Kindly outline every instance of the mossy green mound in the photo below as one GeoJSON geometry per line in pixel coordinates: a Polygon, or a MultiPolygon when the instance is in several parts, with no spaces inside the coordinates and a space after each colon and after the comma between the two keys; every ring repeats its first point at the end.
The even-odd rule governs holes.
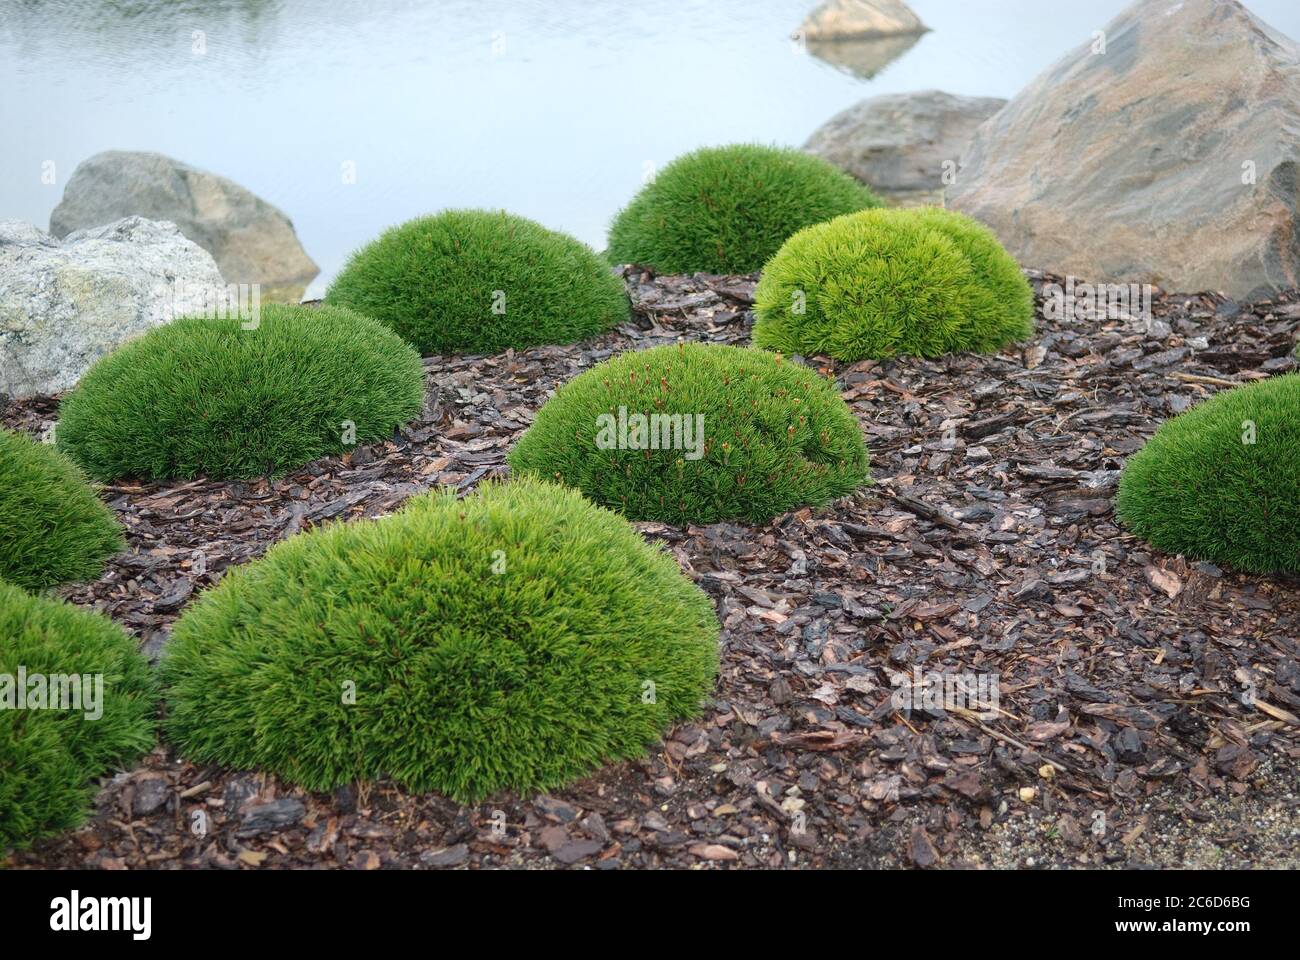
{"type": "Polygon", "coordinates": [[[368,315],[390,327],[424,354],[488,354],[540,345],[572,343],[604,332],[629,318],[630,309],[623,282],[595,252],[575,239],[504,211],[450,210],[395,226],[355,253],[327,291],[327,301],[368,315]]]}
{"type": "Polygon", "coordinates": [[[389,518],[328,526],[277,544],[260,560],[232,570],[179,619],[162,665],[169,709],[166,732],[182,753],[198,761],[269,770],[313,790],[358,780],[390,777],[415,790],[434,790],[468,802],[505,788],[523,792],[558,787],[611,761],[638,756],[675,721],[695,714],[711,689],[717,666],[718,623],[710,600],[683,575],[670,555],[645,543],[625,521],[561,487],[527,480],[506,485],[488,484],[463,501],[450,494],[422,494],[389,518]]]}
{"type": "Polygon", "coordinates": [[[1143,448],[1129,459],[1121,477],[1116,505],[1117,516],[1129,529],[1161,550],[1254,573],[1300,572],[1300,374],[1287,374],[1222,392],[1163,424],[1143,448]]]}
{"type": "Polygon", "coordinates": [[[824,160],[796,150],[746,144],[696,150],[680,157],[667,166],[617,215],[610,229],[607,255],[613,262],[645,265],[660,273],[751,273],[760,269],[788,237],[805,227],[844,214],[881,205],[879,199],[864,185],[824,160]]]}
{"type": "Polygon", "coordinates": [[[263,305],[259,320],[184,318],[155,329],[96,362],[61,405],[57,444],[97,479],[137,478],[152,481],[187,479],[203,474],[215,479],[246,479],[265,474],[276,475],[363,443],[385,439],[420,412],[423,401],[423,367],[414,350],[376,321],[339,308],[263,305]]]}
{"type": "Polygon", "coordinates": [[[994,351],[1032,334],[1034,307],[1032,290],[1015,262],[987,229],[963,215],[935,208],[870,210],[813,226],[793,236],[765,267],[755,294],[756,321],[753,333],[755,345],[792,354],[825,355],[846,361],[906,355],[932,357],[959,351],[994,351]]]}
{"type": "Polygon", "coordinates": [[[155,684],[148,665],[127,633],[103,616],[27,593],[14,585],[0,583],[0,852],[76,826],[84,820],[96,789],[94,781],[152,747],[154,739],[155,684]]]}
{"type": "Polygon", "coordinates": [[[630,518],[683,524],[738,520],[761,524],[789,510],[807,505],[820,506],[868,482],[868,454],[860,427],[832,383],[811,370],[762,351],[721,345],[681,344],[619,354],[580,375],[556,391],[508,456],[512,468],[575,486],[595,502],[619,510],[630,518]]]}
{"type": "Polygon", "coordinates": [[[124,548],[121,526],[110,509],[99,499],[80,470],[63,454],[20,433],[0,429],[0,580],[36,591],[64,583],[93,580],[100,575],[107,559],[124,548]]]}

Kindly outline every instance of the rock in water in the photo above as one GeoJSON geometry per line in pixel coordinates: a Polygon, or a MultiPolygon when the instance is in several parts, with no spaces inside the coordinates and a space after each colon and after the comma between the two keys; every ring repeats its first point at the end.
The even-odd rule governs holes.
{"type": "Polygon", "coordinates": [[[1139,280],[1182,291],[1221,290],[1238,299],[1256,299],[1300,284],[1300,245],[1297,241],[1297,163],[1300,159],[1300,49],[1231,0],[1142,0],[1125,10],[1098,35],[1050,68],[977,131],[947,192],[948,205],[986,222],[1024,265],[1094,281],[1139,280]]]}
{"type": "Polygon", "coordinates": [[[50,233],[60,238],[75,230],[97,226],[134,215],[177,224],[184,235],[211,253],[229,284],[260,284],[262,300],[298,301],[320,268],[305,254],[290,220],[280,210],[228,179],[195,168],[160,154],[144,152],[107,151],[88,158],[76,167],[50,220],[50,233]]]}
{"type": "Polygon", "coordinates": [[[902,205],[943,202],[945,170],[955,173],[961,155],[977,128],[1007,103],[999,98],[963,97],[932,90],[868,98],[836,115],[815,131],[802,149],[826,159],[871,186],[888,201],[902,205]]]}
{"type": "Polygon", "coordinates": [[[128,339],[181,315],[214,309],[225,292],[221,275],[211,255],[182,235],[176,225],[132,217],[95,229],[73,233],[62,242],[19,220],[0,220],[0,396],[21,397],[56,393],[71,388],[93,362],[128,339]]]}
{"type": "Polygon", "coordinates": [[[928,29],[914,12],[901,0],[827,0],[809,14],[796,34],[806,40],[848,40],[925,33],[928,29]]]}

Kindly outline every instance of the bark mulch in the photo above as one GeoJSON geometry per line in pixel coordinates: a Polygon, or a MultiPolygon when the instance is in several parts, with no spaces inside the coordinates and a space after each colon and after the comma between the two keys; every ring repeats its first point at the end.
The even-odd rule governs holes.
{"type": "MultiPolygon", "coordinates": [[[[716,601],[723,624],[721,674],[714,701],[698,721],[678,728],[644,761],[613,766],[550,797],[497,797],[474,808],[376,783],[311,795],[264,775],[191,765],[161,746],[134,769],[107,781],[90,825],[10,858],[14,867],[566,867],[1095,865],[1191,862],[1161,835],[1191,830],[1227,850],[1232,865],[1293,864],[1300,833],[1296,770],[1300,742],[1300,581],[1241,575],[1156,552],[1117,527],[1111,506],[1120,467],[1161,422],[1221,388],[1294,368],[1300,293],[1261,303],[1158,293],[1154,320],[1043,321],[1029,345],[994,356],[811,365],[833,369],[870,439],[874,485],[826,510],[799,510],[765,527],[641,524],[716,601]],[[896,707],[893,694],[929,671],[998,677],[999,713],[896,707]],[[195,835],[196,810],[206,814],[207,832],[195,835]]],[[[64,591],[72,602],[104,610],[157,655],[182,607],[232,565],[256,558],[272,543],[325,521],[384,515],[416,492],[441,483],[464,490],[504,469],[505,452],[554,388],[612,353],[681,339],[747,343],[755,277],[655,277],[627,270],[636,320],[597,341],[493,356],[426,360],[428,395],[424,416],[392,441],[314,464],[279,480],[112,486],[105,493],[129,530],[129,547],[96,583],[64,591]]],[[[40,433],[57,417],[57,400],[37,398],[0,409],[0,424],[40,433]]]]}

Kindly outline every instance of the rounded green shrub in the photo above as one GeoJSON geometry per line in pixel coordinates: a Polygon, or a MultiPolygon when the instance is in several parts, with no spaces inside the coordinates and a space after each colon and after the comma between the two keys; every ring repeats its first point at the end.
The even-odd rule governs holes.
{"type": "Polygon", "coordinates": [[[681,156],[659,172],[615,218],[610,229],[607,255],[614,263],[635,263],[662,273],[705,272],[723,274],[756,273],[788,237],[807,226],[854,211],[880,206],[880,201],[866,186],[822,159],[797,150],[747,144],[701,149],[681,156]]]}
{"type": "Polygon", "coordinates": [[[1121,476],[1116,504],[1117,517],[1133,532],[1161,550],[1254,573],[1300,572],[1300,374],[1286,374],[1222,392],[1163,424],[1141,450],[1129,459],[1121,476]]]}
{"type": "Polygon", "coordinates": [[[423,403],[423,369],[419,356],[394,333],[372,320],[340,308],[262,305],[259,320],[184,318],[150,331],[96,362],[61,404],[58,445],[93,476],[105,480],[129,477],[155,481],[190,478],[203,474],[215,479],[247,479],[263,474],[279,474],[325,456],[339,454],[356,444],[384,439],[419,413],[423,403]]]}
{"type": "Polygon", "coordinates": [[[127,633],[100,614],[83,611],[63,602],[36,597],[11,584],[0,582],[0,747],[0,850],[24,846],[43,836],[74,827],[84,820],[95,792],[94,780],[151,748],[154,743],[155,684],[150,668],[127,633]]]}
{"type": "Polygon", "coordinates": [[[122,529],[114,514],[96,495],[80,470],[66,457],[52,447],[15,432],[0,429],[0,580],[36,591],[64,583],[97,579],[107,559],[124,548],[122,529]]]}
{"type": "Polygon", "coordinates": [[[980,345],[975,349],[997,349],[1008,343],[1027,338],[1034,333],[1035,303],[1033,289],[1015,258],[1006,250],[991,229],[973,218],[952,210],[932,206],[911,209],[910,216],[942,232],[961,250],[971,264],[977,282],[998,307],[979,320],[980,345]]]}
{"type": "Polygon", "coordinates": [[[630,318],[630,309],[623,282],[595,252],[574,238],[505,211],[451,210],[395,226],[355,253],[327,291],[326,301],[364,313],[387,325],[424,354],[476,353],[487,354],[545,344],[568,343],[595,336],[630,318]]]}
{"type": "Polygon", "coordinates": [[[791,237],[765,268],[755,293],[754,344],[769,349],[808,355],[826,355],[846,361],[907,355],[934,357],[956,351],[993,351],[1033,333],[1033,291],[1016,263],[990,231],[968,217],[938,208],[868,210],[813,226],[791,237]]]}
{"type": "Polygon", "coordinates": [[[161,665],[169,708],[165,731],[182,752],[198,761],[267,769],[310,789],[327,789],[358,779],[389,777],[415,790],[434,790],[468,803],[505,787],[522,792],[557,787],[609,761],[639,756],[674,721],[697,713],[716,675],[719,626],[710,599],[685,578],[670,555],[645,543],[624,520],[558,485],[527,481],[485,485],[463,501],[450,492],[420,495],[386,519],[330,525],[282,542],[257,561],[231,571],[179,619],[161,665]]]}
{"type": "Polygon", "coordinates": [[[509,454],[511,468],[577,487],[596,503],[618,509],[630,518],[683,524],[743,520],[759,524],[796,507],[822,505],[868,482],[868,454],[861,429],[831,381],[773,354],[746,348],[697,343],[665,346],[620,354],[579,375],[556,392],[509,454]]]}

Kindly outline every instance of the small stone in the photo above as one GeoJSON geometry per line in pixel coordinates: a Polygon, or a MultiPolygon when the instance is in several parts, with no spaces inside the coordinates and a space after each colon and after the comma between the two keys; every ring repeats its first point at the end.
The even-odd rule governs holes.
{"type": "Polygon", "coordinates": [[[448,867],[460,865],[466,862],[468,858],[468,846],[463,843],[437,850],[424,852],[419,856],[422,862],[432,867],[448,867]]]}
{"type": "Polygon", "coordinates": [[[225,811],[227,816],[234,816],[240,813],[244,805],[257,795],[258,787],[255,776],[247,774],[240,774],[232,777],[227,781],[222,798],[225,811]]]}
{"type": "Polygon", "coordinates": [[[553,854],[569,841],[568,831],[562,826],[552,825],[541,830],[538,836],[539,842],[548,852],[553,854]]]}
{"type": "Polygon", "coordinates": [[[1143,746],[1138,732],[1133,727],[1123,727],[1114,739],[1113,746],[1117,759],[1126,763],[1136,763],[1143,759],[1143,746]]]}
{"type": "Polygon", "coordinates": [[[533,803],[541,813],[549,818],[564,823],[571,823],[579,817],[580,811],[568,803],[546,795],[541,795],[533,803]]]}
{"type": "Polygon", "coordinates": [[[792,696],[792,688],[788,681],[783,677],[779,677],[770,685],[769,692],[772,700],[774,704],[779,706],[789,702],[792,696]]]}
{"type": "Polygon", "coordinates": [[[336,806],[341,814],[351,814],[356,812],[358,796],[355,784],[348,783],[337,788],[334,795],[336,806]]]}
{"type": "Polygon", "coordinates": [[[166,801],[170,791],[166,780],[161,777],[151,777],[137,781],[132,808],[133,815],[137,817],[148,816],[160,808],[166,801]]]}
{"type": "Polygon", "coordinates": [[[570,841],[553,853],[554,858],[567,866],[599,853],[603,846],[599,841],[591,840],[570,841]]]}
{"type": "Polygon", "coordinates": [[[909,854],[913,862],[919,867],[924,868],[934,865],[939,859],[937,851],[926,830],[920,824],[913,826],[909,846],[909,854]]]}
{"type": "Polygon", "coordinates": [[[689,852],[698,858],[713,861],[735,861],[739,859],[738,853],[729,847],[718,844],[696,844],[689,847],[689,852]]]}
{"type": "Polygon", "coordinates": [[[305,814],[305,806],[301,801],[293,799],[280,799],[269,803],[250,806],[245,810],[240,827],[236,833],[237,837],[245,837],[263,833],[280,831],[298,823],[305,814]]]}

